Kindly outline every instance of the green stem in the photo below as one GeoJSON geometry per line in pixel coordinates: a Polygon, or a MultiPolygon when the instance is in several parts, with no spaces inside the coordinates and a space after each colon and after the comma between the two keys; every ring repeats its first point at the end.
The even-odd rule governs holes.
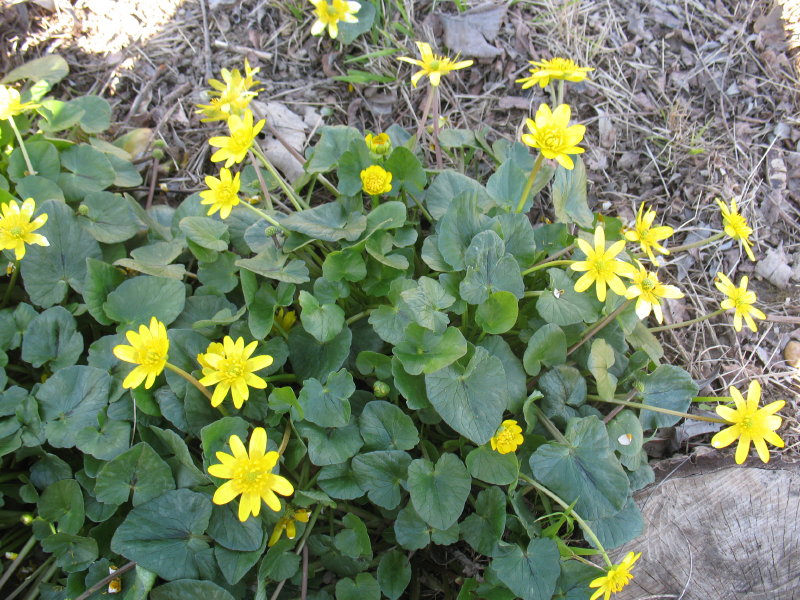
{"type": "Polygon", "coordinates": [[[278,455],[281,456],[285,450],[288,444],[290,437],[292,429],[291,418],[289,418],[286,425],[283,436],[281,444],[278,450],[278,455]]]}
{"type": "Polygon", "coordinates": [[[684,251],[703,246],[718,240],[725,236],[725,232],[719,232],[707,238],[690,243],[681,245],[671,248],[669,248],[670,254],[674,254],[678,252],[684,251]]]}
{"type": "Polygon", "coordinates": [[[260,188],[264,197],[264,200],[269,210],[273,210],[273,206],[271,197],[268,190],[260,169],[254,154],[251,150],[248,153],[251,163],[253,166],[256,173],[260,188]]]}
{"type": "Polygon", "coordinates": [[[588,394],[587,398],[591,400],[609,403],[628,407],[641,409],[666,414],[683,418],[730,425],[730,423],[722,419],[712,417],[708,417],[700,415],[694,415],[687,413],[664,408],[653,405],[649,405],[625,400],[613,399],[604,399],[597,395],[588,394]]]}
{"type": "Polygon", "coordinates": [[[629,299],[624,302],[611,313],[584,333],[583,337],[567,351],[567,356],[569,356],[589,340],[612,321],[634,301],[629,299]]]}
{"type": "Polygon", "coordinates": [[[536,177],[540,170],[543,163],[543,155],[540,153],[537,158],[532,169],[524,188],[515,211],[517,213],[521,213],[528,197],[535,182],[536,177]]]}
{"type": "Polygon", "coordinates": [[[651,333],[675,329],[687,326],[707,320],[719,315],[725,312],[725,309],[719,309],[713,312],[693,319],[677,323],[650,328],[648,329],[651,333]]]}
{"type": "Polygon", "coordinates": [[[279,374],[262,378],[267,382],[293,382],[297,380],[297,375],[290,373],[288,374],[279,374]]]}
{"type": "Polygon", "coordinates": [[[15,122],[13,117],[10,117],[7,119],[19,143],[19,146],[24,158],[27,167],[28,175],[36,175],[36,172],[33,167],[26,149],[23,139],[19,130],[15,122]]]}
{"type": "Polygon", "coordinates": [[[408,196],[410,196],[424,216],[432,225],[435,221],[429,212],[414,195],[408,192],[408,196]]]}
{"type": "Polygon", "coordinates": [[[532,297],[538,297],[544,294],[546,290],[536,290],[534,291],[527,291],[525,292],[523,297],[527,298],[532,297]]]}
{"type": "MultiPolygon", "coordinates": [[[[212,393],[198,380],[190,374],[182,369],[168,362],[165,365],[165,367],[179,375],[191,384],[203,394],[210,402],[212,399],[212,393]]],[[[228,416],[228,410],[221,404],[217,407],[224,416],[228,416]]]]}
{"type": "Polygon", "coordinates": [[[575,243],[569,245],[557,252],[551,255],[545,259],[532,266],[536,267],[549,261],[553,261],[570,252],[576,247],[575,243]]]}
{"type": "Polygon", "coordinates": [[[728,396],[712,397],[708,397],[702,396],[704,397],[693,397],[690,402],[701,403],[724,402],[731,402],[733,401],[732,397],[728,396]]]}
{"type": "Polygon", "coordinates": [[[549,418],[544,413],[538,405],[534,404],[533,406],[536,416],[549,431],[556,441],[563,444],[568,444],[568,440],[566,438],[549,418]]]}
{"type": "Polygon", "coordinates": [[[265,167],[276,180],[281,188],[287,196],[294,206],[296,210],[301,211],[310,207],[308,207],[305,202],[289,185],[257,146],[253,146],[254,153],[265,167]]]}
{"type": "Polygon", "coordinates": [[[35,536],[31,536],[29,540],[25,544],[7,570],[5,571],[0,579],[0,588],[1,590],[16,570],[22,563],[28,554],[36,544],[36,540],[35,536]]]}
{"type": "Polygon", "coordinates": [[[564,80],[559,80],[558,82],[557,103],[556,107],[552,107],[554,111],[559,105],[563,104],[564,94],[565,88],[565,84],[564,80]]]}
{"type": "Polygon", "coordinates": [[[346,320],[346,324],[349,325],[367,316],[369,316],[374,309],[367,309],[352,316],[346,320]]]}
{"type": "Polygon", "coordinates": [[[563,259],[559,260],[553,260],[535,265],[526,270],[521,273],[523,277],[534,272],[552,267],[569,265],[575,262],[575,261],[567,259],[563,259]]]}
{"type": "MultiPolygon", "coordinates": [[[[311,516],[304,532],[295,550],[295,554],[299,555],[305,546],[308,538],[319,515],[321,509],[321,505],[317,505],[314,510],[311,516]]],[[[287,580],[288,579],[284,579],[279,582],[270,599],[271,600],[277,600],[277,599],[287,580]]]]}
{"type": "Polygon", "coordinates": [[[520,477],[538,491],[550,498],[561,506],[565,510],[574,517],[581,527],[591,543],[601,552],[604,560],[610,569],[613,565],[604,547],[592,529],[574,509],[557,495],[533,479],[520,472],[520,477]]]}
{"type": "Polygon", "coordinates": [[[15,286],[18,277],[20,265],[20,260],[15,260],[13,267],[13,271],[7,288],[0,303],[0,309],[5,308],[13,290],[15,286]]]}
{"type": "Polygon", "coordinates": [[[443,169],[443,164],[441,147],[439,141],[439,126],[440,100],[440,95],[438,90],[438,86],[433,86],[434,92],[433,108],[432,112],[433,124],[433,140],[435,152],[436,165],[439,170],[443,169]]]}
{"type": "Polygon", "coordinates": [[[283,233],[288,235],[288,230],[279,223],[279,222],[262,210],[254,206],[247,202],[241,202],[240,205],[246,207],[258,215],[272,225],[280,229],[283,233]]]}

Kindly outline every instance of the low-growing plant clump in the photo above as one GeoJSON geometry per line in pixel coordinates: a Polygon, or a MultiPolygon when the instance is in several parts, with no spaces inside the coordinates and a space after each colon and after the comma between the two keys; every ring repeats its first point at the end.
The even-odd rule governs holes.
{"type": "MultiPolygon", "coordinates": [[[[214,173],[205,178],[207,189],[172,205],[144,206],[125,190],[143,183],[134,162],[146,131],[109,139],[111,107],[96,95],[63,102],[46,96],[66,73],[66,63],[51,55],[7,73],[0,91],[0,247],[8,265],[0,313],[0,548],[6,553],[0,585],[6,597],[79,598],[116,593],[127,599],[265,598],[368,599],[429,596],[532,600],[608,598],[635,577],[636,552],[612,561],[607,551],[637,538],[644,524],[632,494],[655,479],[643,447],[649,433],[688,417],[722,424],[710,445],[722,449],[738,441],[734,461],[744,463],[752,443],[762,461],[770,459],[766,442],[781,448],[779,401],[760,408],[760,384],[726,398],[697,398],[698,386],[680,366],[665,364],[657,332],[731,314],[736,331],[764,318],[745,277],[737,284],[719,272],[720,310],[682,323],[664,324],[663,300],[684,296],[663,264],[671,255],[728,237],[752,259],[751,231],[734,200],[720,204],[723,231],[691,244],[675,245],[653,209],[640,204],[634,224],[589,210],[582,142],[585,130],[565,100],[567,82],[583,81],[593,70],[562,58],[534,62],[522,86],[548,88],[553,98],[507,138],[490,141],[478,131],[441,127],[439,86],[474,64],[438,54],[419,41],[410,83],[428,88],[418,131],[362,132],[346,126],[326,126],[301,161],[305,175],[290,184],[265,156],[257,141],[265,124],[249,108],[259,91],[258,68],[224,69],[198,111],[209,127],[214,173]],[[719,418],[686,414],[693,402],[716,403],[719,418]],[[554,222],[532,223],[534,205],[550,215],[554,222]],[[29,567],[37,547],[47,558],[29,567]]],[[[314,0],[313,33],[351,38],[375,17],[371,3],[314,0]]]]}

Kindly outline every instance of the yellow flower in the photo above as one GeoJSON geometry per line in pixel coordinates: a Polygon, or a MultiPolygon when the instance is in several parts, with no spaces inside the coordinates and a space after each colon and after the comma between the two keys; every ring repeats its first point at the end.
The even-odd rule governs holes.
{"type": "Polygon", "coordinates": [[[392,190],[391,182],[392,178],[392,174],[381,167],[376,165],[372,165],[366,169],[361,171],[360,175],[362,182],[362,188],[365,193],[375,196],[387,193],[392,190]]]}
{"type": "Polygon", "coordinates": [[[268,542],[269,547],[274,546],[279,540],[284,530],[288,539],[293,540],[296,536],[296,528],[295,521],[304,523],[308,523],[310,516],[310,511],[307,509],[301,509],[294,511],[291,515],[281,517],[274,527],[268,542]]]}
{"type": "Polygon", "coordinates": [[[358,2],[343,0],[331,0],[331,3],[324,0],[309,0],[315,7],[314,14],[318,17],[311,29],[311,34],[315,36],[323,33],[327,27],[330,37],[334,40],[338,35],[338,23],[341,21],[345,23],[357,23],[356,13],[360,10],[361,6],[358,2]]]}
{"type": "Polygon", "coordinates": [[[213,497],[213,502],[219,506],[232,501],[236,496],[241,495],[238,511],[238,519],[243,522],[251,515],[258,517],[263,500],[271,510],[277,512],[281,510],[281,504],[276,494],[289,497],[294,491],[292,484],[285,478],[272,472],[279,459],[279,454],[275,451],[266,452],[267,442],[267,433],[262,427],[256,427],[250,437],[248,451],[238,436],[234,435],[230,436],[229,445],[233,455],[217,451],[216,456],[222,463],[209,466],[208,471],[211,476],[230,480],[219,487],[213,497]]]}
{"type": "Polygon", "coordinates": [[[606,249],[605,235],[602,225],[597,225],[594,235],[594,248],[587,242],[579,238],[575,241],[586,256],[586,260],[573,262],[570,266],[574,271],[588,271],[576,281],[574,288],[576,292],[584,292],[595,282],[597,298],[602,302],[606,300],[606,284],[618,295],[626,295],[626,286],[618,276],[633,277],[636,269],[629,264],[615,258],[624,249],[625,241],[619,240],[606,249]]]}
{"type": "Polygon", "coordinates": [[[0,85],[0,120],[6,120],[18,115],[28,110],[37,109],[40,105],[33,102],[21,102],[19,93],[16,89],[2,85],[0,85]]]}
{"type": "Polygon", "coordinates": [[[660,303],[660,298],[680,298],[685,297],[676,286],[660,284],[656,273],[647,271],[639,262],[638,269],[633,275],[632,284],[625,293],[625,297],[629,299],[637,298],[636,307],[636,314],[640,319],[644,319],[653,311],[659,324],[663,322],[663,315],[660,303]]]}
{"type": "Polygon", "coordinates": [[[212,137],[209,141],[210,146],[221,148],[212,155],[211,160],[215,162],[226,161],[224,166],[227,168],[236,163],[242,162],[246,156],[248,151],[253,144],[255,138],[265,124],[263,119],[253,126],[253,113],[249,110],[245,110],[243,119],[236,115],[231,115],[227,122],[231,136],[212,137]]]}
{"type": "Polygon", "coordinates": [[[753,233],[753,229],[748,226],[745,218],[738,212],[737,205],[735,200],[731,200],[729,209],[721,200],[715,199],[721,211],[725,233],[734,240],[738,240],[744,248],[748,258],[752,261],[756,261],[752,249],[752,244],[748,237],[753,233]]]}
{"type": "Polygon", "coordinates": [[[229,70],[224,68],[220,70],[223,81],[212,79],[208,82],[214,89],[207,92],[211,98],[208,105],[198,105],[199,110],[195,112],[206,116],[200,121],[205,122],[220,120],[226,120],[232,115],[241,116],[259,90],[250,89],[261,83],[252,77],[258,72],[259,68],[252,69],[245,58],[245,76],[243,77],[238,69],[229,70]]]}
{"type": "Polygon", "coordinates": [[[536,112],[535,120],[526,119],[526,124],[531,133],[522,135],[522,141],[528,146],[539,149],[545,158],[554,159],[565,168],[570,170],[574,168],[574,163],[569,154],[581,154],[585,150],[576,145],[582,141],[586,128],[582,125],[569,125],[571,109],[567,104],[560,104],[553,113],[547,104],[541,104],[536,112]]]}
{"type": "Polygon", "coordinates": [[[0,250],[14,250],[16,259],[21,260],[25,255],[26,251],[25,244],[34,244],[42,246],[49,246],[48,240],[42,235],[33,232],[43,226],[48,218],[47,214],[42,214],[32,220],[35,209],[35,201],[31,198],[27,198],[20,207],[16,200],[11,199],[6,203],[1,205],[2,215],[0,215],[0,250]]]}
{"type": "Polygon", "coordinates": [[[554,58],[549,60],[539,61],[529,61],[535,68],[529,69],[530,76],[515,80],[519,83],[523,83],[522,89],[527,89],[537,84],[543,88],[547,86],[552,79],[566,80],[572,82],[578,82],[583,81],[586,77],[587,73],[594,70],[594,68],[584,67],[578,66],[575,62],[570,59],[560,58],[554,58]]]}
{"type": "Polygon", "coordinates": [[[739,390],[732,386],[728,389],[735,403],[735,409],[728,406],[716,406],[717,414],[732,425],[715,434],[711,441],[713,448],[726,448],[738,438],[739,442],[735,454],[735,463],[742,464],[749,453],[751,440],[755,446],[759,457],[766,464],[769,460],[769,453],[765,441],[779,448],[784,447],[784,442],[775,431],[781,427],[782,418],[774,414],[784,407],[785,401],[781,400],[770,403],[762,408],[758,408],[761,395],[761,387],[758,381],[752,381],[749,386],[746,402],[739,390]]]}
{"type": "Polygon", "coordinates": [[[249,387],[264,389],[267,385],[266,381],[253,373],[271,365],[274,359],[268,355],[263,355],[251,357],[258,343],[254,341],[245,346],[244,339],[240,337],[234,342],[230,336],[225,336],[221,349],[219,343],[211,344],[204,355],[198,355],[198,361],[203,368],[203,378],[199,381],[204,385],[217,385],[212,396],[211,404],[215,407],[222,403],[230,389],[234,405],[238,410],[249,398],[249,387]]]}
{"type": "Polygon", "coordinates": [[[118,359],[138,365],[126,376],[123,382],[123,388],[136,388],[145,380],[145,388],[149,389],[153,384],[155,379],[164,369],[167,362],[169,343],[165,325],[152,316],[148,327],[143,324],[139,326],[138,333],[132,330],[126,331],[126,337],[131,345],[118,345],[113,348],[113,353],[118,359]]]}
{"type": "Polygon", "coordinates": [[[626,239],[633,242],[638,242],[642,251],[645,252],[651,261],[657,264],[657,260],[653,253],[653,248],[657,252],[664,255],[668,255],[669,251],[663,246],[659,242],[673,235],[674,229],[668,226],[663,226],[651,227],[656,216],[656,211],[649,209],[645,211],[645,204],[643,203],[639,206],[634,229],[625,232],[626,239]]]}
{"type": "Polygon", "coordinates": [[[637,553],[629,552],[620,564],[610,567],[604,576],[597,578],[590,582],[589,588],[600,588],[591,596],[590,600],[596,600],[602,596],[605,600],[609,600],[612,593],[616,593],[620,591],[634,578],[630,572],[634,564],[640,557],[642,553],[637,553]]]}
{"type": "Polygon", "coordinates": [[[766,316],[763,312],[752,305],[757,301],[756,293],[747,290],[748,280],[748,276],[743,276],[740,280],[740,284],[737,288],[732,281],[726,276],[719,271],[715,280],[715,285],[719,291],[729,297],[721,302],[721,308],[725,310],[734,309],[734,327],[737,332],[742,331],[742,320],[744,319],[751,331],[756,332],[757,328],[753,317],[764,320],[766,316]]]}
{"type": "Polygon", "coordinates": [[[448,57],[433,54],[430,44],[423,42],[415,42],[420,53],[421,59],[416,59],[409,57],[399,57],[398,60],[413,64],[423,69],[415,73],[411,78],[412,86],[416,87],[419,81],[424,75],[428,75],[431,85],[435,87],[439,85],[442,76],[447,74],[451,71],[468,67],[473,64],[473,60],[468,60],[455,62],[448,57]]]}
{"type": "Polygon", "coordinates": [[[494,436],[490,440],[491,448],[498,451],[501,454],[508,454],[516,451],[517,447],[523,443],[524,439],[522,435],[522,429],[515,420],[504,420],[501,424],[494,436]]]}
{"type": "Polygon", "coordinates": [[[221,219],[225,219],[230,215],[232,208],[239,204],[240,200],[238,194],[240,187],[240,173],[237,172],[232,178],[230,170],[223,167],[220,171],[220,178],[216,178],[212,176],[205,176],[205,183],[210,189],[199,193],[202,199],[201,204],[210,206],[207,214],[210,216],[219,211],[221,219]]]}
{"type": "Polygon", "coordinates": [[[377,157],[382,157],[387,155],[391,152],[392,144],[388,134],[384,133],[374,135],[370,133],[365,138],[365,142],[370,152],[377,157]]]}
{"type": "Polygon", "coordinates": [[[274,323],[278,325],[284,332],[288,332],[297,321],[297,317],[295,311],[289,309],[288,311],[281,307],[277,311],[274,317],[274,323]]]}

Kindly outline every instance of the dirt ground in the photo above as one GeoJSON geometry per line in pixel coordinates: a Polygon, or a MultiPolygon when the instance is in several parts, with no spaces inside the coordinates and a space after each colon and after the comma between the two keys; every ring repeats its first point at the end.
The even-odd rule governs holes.
{"type": "MultiPolygon", "coordinates": [[[[152,161],[142,162],[146,182],[159,178],[152,202],[178,203],[186,194],[203,188],[202,175],[210,170],[207,140],[215,127],[200,123],[192,105],[202,101],[207,78],[222,68],[241,67],[244,57],[259,68],[264,87],[258,108],[303,151],[321,124],[346,124],[378,132],[394,122],[415,128],[425,93],[408,85],[409,68],[392,56],[373,54],[382,48],[396,48],[399,55],[415,55],[413,40],[464,42],[464,54],[477,53],[475,67],[451,77],[443,87],[444,115],[452,127],[487,128],[489,140],[518,136],[531,108],[550,99],[537,88],[524,92],[514,80],[526,74],[527,60],[566,56],[595,69],[590,81],[568,88],[574,118],[585,124],[591,202],[595,210],[632,220],[639,202],[651,203],[665,222],[678,229],[672,245],[698,239],[721,226],[714,198],[737,199],[755,233],[757,263],[753,263],[730,241],[718,249],[694,251],[670,262],[669,271],[686,293],[685,300],[671,301],[667,317],[672,323],[716,310],[720,298],[712,279],[721,270],[736,280],[747,274],[769,319],[755,335],[746,329],[737,335],[723,318],[662,334],[670,360],[690,369],[705,396],[723,392],[730,384],[744,389],[753,378],[761,379],[767,399],[786,398],[783,461],[794,461],[800,454],[800,425],[797,420],[799,368],[789,364],[790,341],[800,342],[800,95],[797,88],[800,51],[800,1],[706,0],[525,0],[470,7],[479,14],[467,13],[468,40],[449,38],[445,27],[458,10],[455,2],[379,0],[385,19],[380,36],[362,36],[348,46],[310,35],[311,5],[304,0],[30,0],[0,8],[0,72],[52,51],[66,57],[72,73],[55,91],[62,98],[89,93],[100,94],[113,104],[116,135],[145,126],[166,143],[168,155],[154,174],[152,161]],[[354,85],[331,78],[356,68],[382,77],[386,82],[354,85]]],[[[677,438],[688,451],[699,438],[684,430],[677,438]]],[[[147,184],[138,191],[145,200],[147,184]]]]}

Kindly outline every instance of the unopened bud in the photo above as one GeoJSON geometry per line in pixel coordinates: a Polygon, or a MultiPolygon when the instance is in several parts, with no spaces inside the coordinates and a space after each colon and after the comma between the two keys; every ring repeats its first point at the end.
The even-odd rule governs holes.
{"type": "Polygon", "coordinates": [[[87,216],[89,213],[89,207],[84,204],[80,204],[78,207],[78,214],[82,216],[87,216]]]}
{"type": "Polygon", "coordinates": [[[34,521],[34,517],[32,514],[26,513],[27,514],[23,514],[20,518],[20,522],[25,525],[32,525],[30,524],[34,521]]]}
{"type": "Polygon", "coordinates": [[[165,157],[164,151],[158,148],[154,148],[152,151],[152,157],[157,160],[161,160],[165,157]]]}
{"type": "Polygon", "coordinates": [[[389,395],[390,391],[390,386],[386,383],[382,381],[376,381],[373,385],[373,391],[374,395],[378,398],[383,398],[389,395]]]}
{"type": "Polygon", "coordinates": [[[165,148],[167,145],[165,141],[160,139],[158,139],[153,142],[153,147],[156,148],[165,148]]]}
{"type": "Polygon", "coordinates": [[[7,265],[6,272],[7,276],[11,276],[15,271],[16,270],[16,266],[14,262],[9,262],[7,265]]]}
{"type": "Polygon", "coordinates": [[[265,234],[267,237],[271,237],[277,235],[279,232],[279,228],[273,225],[270,226],[266,228],[265,229],[265,234]]]}

